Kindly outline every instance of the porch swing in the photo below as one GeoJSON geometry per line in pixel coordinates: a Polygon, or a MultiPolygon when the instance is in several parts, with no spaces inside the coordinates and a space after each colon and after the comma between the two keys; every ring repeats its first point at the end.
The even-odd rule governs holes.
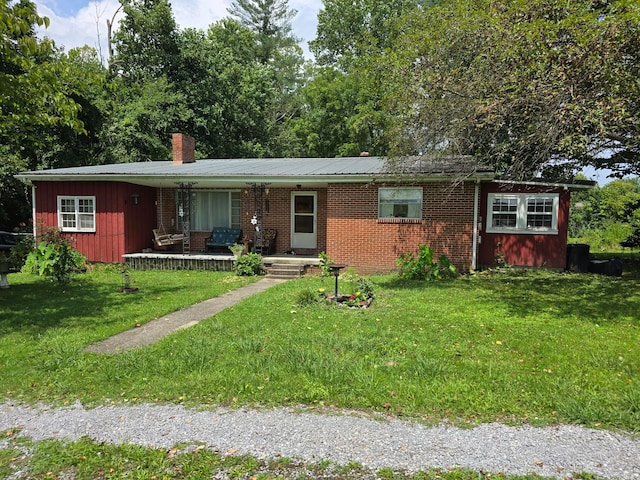
{"type": "Polygon", "coordinates": [[[153,230],[154,237],[153,242],[155,249],[165,250],[174,245],[182,245],[184,237],[184,234],[180,233],[167,233],[164,227],[163,220],[163,196],[162,187],[160,187],[160,199],[159,204],[160,228],[153,230]]]}

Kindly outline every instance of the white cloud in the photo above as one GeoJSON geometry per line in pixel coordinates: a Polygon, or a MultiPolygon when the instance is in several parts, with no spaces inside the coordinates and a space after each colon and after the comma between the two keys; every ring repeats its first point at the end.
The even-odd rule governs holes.
{"type": "MultiPolygon", "coordinates": [[[[64,9],[59,5],[66,0],[35,0],[39,14],[50,18],[50,27],[40,32],[41,36],[47,36],[55,40],[57,46],[63,46],[65,50],[86,45],[95,48],[106,58],[107,52],[107,19],[111,20],[121,4],[116,0],[80,1],[81,5],[72,16],[59,15],[64,9]]],[[[180,28],[195,28],[205,30],[213,23],[228,15],[227,8],[231,5],[231,0],[170,0],[176,22],[180,28]]],[[[290,0],[289,6],[299,11],[292,24],[295,35],[303,39],[302,48],[307,52],[307,42],[315,37],[317,22],[317,13],[321,6],[321,0],[290,0]]],[[[121,14],[115,14],[116,23],[121,14]]]]}

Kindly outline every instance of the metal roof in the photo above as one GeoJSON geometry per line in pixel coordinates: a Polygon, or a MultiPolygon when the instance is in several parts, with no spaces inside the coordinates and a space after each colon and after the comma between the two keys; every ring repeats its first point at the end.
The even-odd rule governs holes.
{"type": "MultiPolygon", "coordinates": [[[[344,158],[275,158],[253,159],[210,159],[175,165],[170,161],[159,161],[64,168],[24,172],[15,176],[23,181],[120,181],[153,186],[174,185],[181,182],[194,182],[201,186],[212,185],[238,186],[251,182],[268,182],[281,185],[294,185],[298,184],[313,185],[342,182],[364,182],[409,176],[424,179],[437,179],[457,177],[463,172],[461,165],[469,167],[471,163],[460,159],[412,160],[408,169],[400,175],[389,169],[386,159],[382,157],[346,157],[344,158]]],[[[490,168],[474,166],[471,177],[475,179],[494,179],[494,173],[490,168]]]]}

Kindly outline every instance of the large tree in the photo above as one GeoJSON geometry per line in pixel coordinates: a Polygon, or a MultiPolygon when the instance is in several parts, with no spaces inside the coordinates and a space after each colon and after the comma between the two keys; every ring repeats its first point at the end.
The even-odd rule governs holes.
{"type": "Polygon", "coordinates": [[[45,156],[49,150],[56,149],[63,134],[74,137],[86,131],[81,119],[81,113],[78,73],[69,59],[61,55],[51,40],[38,38],[35,33],[36,26],[48,26],[49,20],[38,15],[35,5],[31,1],[22,0],[17,2],[0,0],[0,229],[12,228],[29,218],[30,211],[24,186],[12,177],[18,172],[46,166],[45,156]]]}
{"type": "Polygon", "coordinates": [[[356,156],[365,151],[374,154],[384,154],[386,150],[381,138],[381,133],[385,120],[385,115],[379,106],[377,89],[366,79],[354,73],[348,74],[331,67],[325,67],[316,71],[312,79],[302,88],[298,99],[301,111],[300,115],[290,120],[287,125],[290,135],[289,146],[294,148],[287,152],[287,156],[332,157],[356,156]]]}
{"type": "Polygon", "coordinates": [[[181,49],[185,75],[176,85],[186,96],[190,109],[195,113],[190,131],[196,137],[201,153],[208,157],[260,157],[268,155],[270,114],[275,93],[270,68],[256,61],[253,52],[257,45],[254,33],[234,20],[226,18],[210,26],[206,34],[193,30],[186,30],[181,37],[181,49]]]}
{"type": "Polygon", "coordinates": [[[502,173],[523,176],[532,175],[542,170],[549,174],[566,172],[585,165],[612,168],[622,174],[640,172],[640,62],[640,3],[623,0],[576,0],[448,0],[441,5],[406,18],[402,30],[407,33],[400,38],[392,52],[372,64],[371,71],[379,73],[396,88],[391,110],[398,122],[393,136],[397,154],[471,154],[480,162],[492,164],[502,173]]]}
{"type": "Polygon", "coordinates": [[[169,0],[121,0],[124,15],[113,38],[113,45],[115,49],[115,54],[110,60],[110,66],[113,73],[132,83],[140,82],[149,79],[157,79],[164,76],[171,82],[179,69],[179,58],[178,31],[169,0]]]}
{"type": "Polygon", "coordinates": [[[271,78],[271,103],[267,108],[269,120],[267,136],[268,140],[261,144],[262,150],[261,156],[281,156],[290,150],[289,142],[291,138],[287,125],[288,121],[299,114],[299,109],[297,92],[305,80],[304,60],[298,39],[292,33],[291,21],[298,12],[290,8],[287,0],[235,0],[228,11],[237,18],[241,25],[250,30],[255,36],[256,47],[251,50],[257,63],[268,68],[271,78]]]}
{"type": "Polygon", "coordinates": [[[298,41],[292,34],[291,21],[298,12],[294,9],[289,8],[288,0],[235,0],[228,10],[230,14],[238,18],[241,23],[256,34],[258,42],[257,56],[261,63],[268,63],[278,56],[279,51],[297,45],[298,41]]]}
{"type": "Polygon", "coordinates": [[[345,70],[350,70],[361,59],[373,53],[378,53],[391,46],[397,37],[397,32],[394,27],[396,21],[404,15],[423,5],[426,8],[436,2],[420,0],[323,0],[323,7],[318,14],[317,37],[309,43],[319,65],[328,66],[337,66],[345,70]]]}

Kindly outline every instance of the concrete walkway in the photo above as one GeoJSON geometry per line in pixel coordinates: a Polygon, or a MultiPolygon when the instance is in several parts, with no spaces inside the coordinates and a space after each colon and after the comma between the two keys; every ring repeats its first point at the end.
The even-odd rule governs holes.
{"type": "Polygon", "coordinates": [[[139,327],[123,332],[91,345],[86,348],[87,352],[112,354],[121,353],[127,350],[152,344],[170,334],[182,329],[190,327],[255,294],[266,290],[275,285],[286,281],[286,279],[266,277],[258,281],[225,293],[221,296],[209,299],[147,323],[139,327]]]}

